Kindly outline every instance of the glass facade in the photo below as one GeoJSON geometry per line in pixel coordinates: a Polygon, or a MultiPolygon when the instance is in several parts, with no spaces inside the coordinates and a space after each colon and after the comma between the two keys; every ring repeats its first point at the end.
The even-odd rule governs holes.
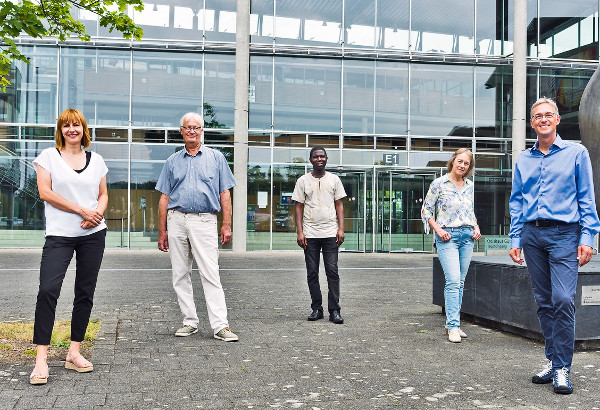
{"type": "MultiPolygon", "coordinates": [[[[320,0],[312,1],[252,0],[250,22],[250,75],[247,85],[249,98],[247,250],[296,250],[294,211],[291,195],[296,179],[311,168],[307,156],[312,145],[327,147],[330,171],[339,175],[349,196],[344,199],[346,241],[343,250],[365,252],[431,251],[432,237],[424,234],[418,211],[431,180],[445,172],[445,163],[455,149],[468,146],[476,155],[475,195],[476,213],[484,236],[502,236],[508,234],[509,220],[507,206],[511,180],[513,0],[422,1],[406,0],[320,0]]],[[[79,108],[86,115],[93,138],[92,149],[102,154],[109,168],[108,247],[156,248],[159,193],[153,189],[165,159],[183,145],[178,129],[180,116],[191,110],[205,113],[204,143],[223,152],[233,168],[236,2],[232,0],[205,0],[190,3],[148,3],[144,12],[129,11],[133,19],[145,30],[142,42],[125,40],[101,27],[94,15],[74,9],[75,16],[85,24],[93,40],[85,44],[73,40],[53,46],[23,36],[18,41],[31,64],[16,62],[10,75],[11,84],[0,99],[0,246],[40,246],[43,242],[43,204],[39,199],[31,162],[42,149],[52,145],[55,119],[67,107],[79,108]]],[[[544,95],[556,99],[562,118],[558,131],[564,139],[580,140],[577,117],[583,90],[598,64],[599,0],[527,0],[528,41],[527,104],[544,95]]],[[[536,136],[529,131],[528,147],[536,136]]]]}

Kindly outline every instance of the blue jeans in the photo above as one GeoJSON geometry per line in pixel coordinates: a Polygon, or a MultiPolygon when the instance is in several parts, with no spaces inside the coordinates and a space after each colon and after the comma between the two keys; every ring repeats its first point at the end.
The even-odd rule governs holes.
{"type": "Polygon", "coordinates": [[[444,242],[435,234],[437,252],[445,277],[444,297],[445,301],[446,323],[447,328],[451,329],[460,327],[460,313],[465,279],[467,274],[471,259],[473,250],[474,242],[472,238],[474,234],[473,227],[467,226],[455,228],[442,228],[451,235],[450,241],[444,242]]]}
{"type": "Polygon", "coordinates": [[[522,240],[522,247],[527,265],[534,295],[538,308],[537,312],[540,324],[545,341],[545,356],[552,361],[554,369],[566,367],[570,369],[574,351],[575,329],[575,310],[574,299],[576,291],[578,275],[577,251],[579,236],[579,224],[577,223],[547,227],[540,227],[526,223],[523,227],[521,236],[522,240]]]}

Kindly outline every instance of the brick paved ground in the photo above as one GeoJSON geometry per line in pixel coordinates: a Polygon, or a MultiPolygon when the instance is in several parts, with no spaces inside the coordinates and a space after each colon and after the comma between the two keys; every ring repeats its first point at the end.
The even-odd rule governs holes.
{"type": "MultiPolygon", "coordinates": [[[[199,277],[194,277],[201,331],[188,338],[174,338],[173,333],[182,321],[171,284],[168,255],[155,251],[108,251],[104,259],[92,317],[102,319],[102,328],[93,352],[94,373],[80,374],[64,370],[64,362],[51,362],[49,383],[44,386],[30,386],[27,379],[33,364],[0,366],[0,409],[71,408],[149,409],[154,408],[297,408],[314,409],[435,408],[600,408],[600,352],[576,352],[572,377],[576,392],[568,397],[553,394],[550,385],[532,385],[529,379],[544,357],[541,343],[467,323],[461,327],[470,335],[462,344],[451,344],[445,339],[440,308],[431,304],[431,255],[340,254],[341,302],[345,325],[335,325],[325,320],[306,322],[310,307],[301,252],[254,252],[244,255],[222,252],[221,257],[222,278],[228,304],[230,325],[240,337],[239,343],[227,343],[213,339],[208,323],[199,277]]],[[[0,250],[0,320],[32,320],[36,295],[40,250],[0,250]]],[[[57,311],[58,319],[69,319],[73,288],[73,271],[69,271],[57,311]]],[[[326,291],[326,282],[322,273],[322,286],[326,291]]]]}

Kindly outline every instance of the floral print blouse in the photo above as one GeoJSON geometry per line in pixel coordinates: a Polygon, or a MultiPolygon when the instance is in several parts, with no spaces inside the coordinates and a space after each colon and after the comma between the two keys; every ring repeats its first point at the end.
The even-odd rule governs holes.
{"type": "Polygon", "coordinates": [[[464,186],[459,190],[449,178],[448,173],[434,180],[431,184],[423,204],[421,213],[425,231],[428,235],[430,231],[429,219],[434,218],[437,223],[442,227],[451,227],[472,226],[476,226],[476,218],[474,212],[474,191],[473,182],[466,177],[464,186]]]}

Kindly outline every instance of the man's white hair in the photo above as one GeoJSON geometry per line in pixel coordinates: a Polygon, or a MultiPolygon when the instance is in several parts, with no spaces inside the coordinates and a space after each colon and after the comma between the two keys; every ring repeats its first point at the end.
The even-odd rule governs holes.
{"type": "Polygon", "coordinates": [[[184,126],[185,123],[191,119],[195,119],[199,121],[203,128],[204,126],[204,122],[203,118],[199,113],[195,112],[188,112],[182,116],[180,122],[180,126],[184,126]]]}

